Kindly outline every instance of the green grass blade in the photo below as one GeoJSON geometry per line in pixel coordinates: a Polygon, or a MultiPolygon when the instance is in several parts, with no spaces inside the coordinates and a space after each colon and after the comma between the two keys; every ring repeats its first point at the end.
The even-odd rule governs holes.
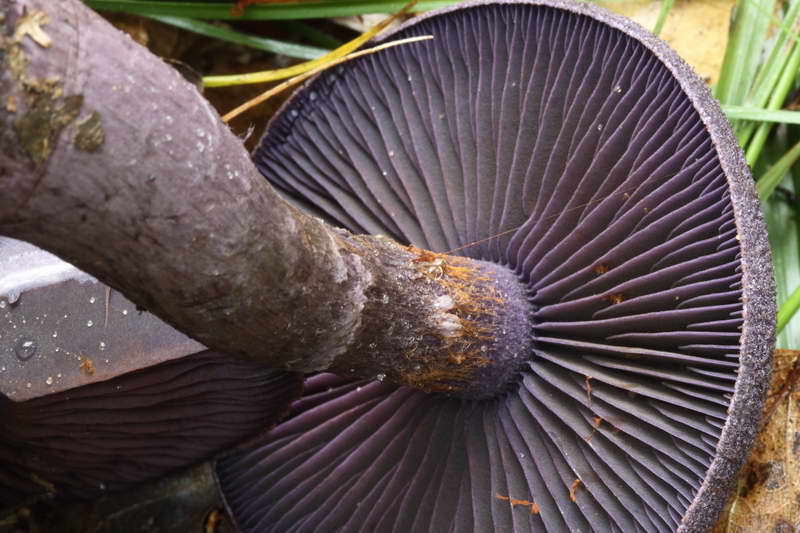
{"type": "Polygon", "coordinates": [[[729,120],[742,120],[762,122],[782,123],[791,124],[800,124],[800,111],[775,110],[753,107],[729,105],[723,105],[723,110],[729,120]]]}
{"type": "MultiPolygon", "coordinates": [[[[781,194],[772,194],[762,204],[764,215],[767,225],[776,285],[778,309],[783,310],[782,315],[785,325],[777,340],[777,347],[796,349],[800,347],[800,320],[786,320],[795,312],[791,311],[793,304],[788,303],[797,287],[800,287],[800,205],[793,196],[800,190],[800,177],[795,175],[793,167],[781,182],[781,194]]],[[[764,148],[763,155],[756,168],[756,174],[765,174],[769,172],[769,167],[775,165],[800,142],[800,137],[797,130],[788,129],[781,135],[772,136],[764,148]]]]}
{"type": "MultiPolygon", "coordinates": [[[[383,30],[399,17],[407,13],[414,4],[408,3],[395,13],[379,21],[363,33],[354,39],[318,58],[288,67],[263,71],[229,75],[207,76],[203,78],[204,87],[218,87],[257,83],[287,79],[296,77],[308,71],[315,70],[346,56],[359,48],[383,30]]],[[[426,35],[426,39],[432,37],[426,35]]]]}
{"type": "Polygon", "coordinates": [[[766,39],[774,7],[774,0],[745,0],[736,4],[737,12],[732,24],[732,30],[725,53],[719,79],[714,91],[715,95],[722,103],[740,105],[744,103],[750,87],[751,81],[755,78],[761,55],[762,44],[766,39]]]}
{"type": "MultiPolygon", "coordinates": [[[[795,43],[785,69],[783,70],[776,86],[770,97],[767,108],[776,110],[780,108],[788,95],[794,84],[797,73],[800,66],[800,45],[795,43]]],[[[746,159],[752,167],[758,159],[765,143],[768,135],[772,128],[772,124],[765,122],[759,126],[747,146],[746,153],[746,159]]]]}
{"type": "MultiPolygon", "coordinates": [[[[791,55],[792,45],[797,39],[797,34],[793,26],[800,16],[800,0],[791,0],[785,15],[778,25],[778,31],[774,43],[766,61],[762,65],[754,82],[745,103],[749,106],[760,108],[766,107],[772,94],[780,79],[781,74],[785,69],[791,55]]],[[[751,122],[746,122],[738,125],[736,132],[737,138],[742,146],[746,146],[758,125],[751,122]]]]}
{"type": "Polygon", "coordinates": [[[800,156],[800,141],[788,151],[758,179],[756,186],[758,195],[763,203],[767,200],[778,185],[784,178],[790,170],[793,164],[797,161],[800,156]]]}
{"type": "Polygon", "coordinates": [[[197,20],[170,16],[147,15],[149,18],[199,34],[273,53],[301,59],[315,59],[329,52],[329,50],[248,35],[231,29],[222,27],[197,20]]]}
{"type": "Polygon", "coordinates": [[[653,33],[658,36],[662,30],[664,25],[671,10],[674,4],[674,0],[662,0],[660,9],[657,20],[653,29],[653,33]]]}
{"type": "Polygon", "coordinates": [[[776,333],[780,334],[784,329],[791,319],[797,312],[800,307],[800,285],[793,292],[785,301],[781,306],[778,313],[776,329],[776,333]]]}
{"type": "MultiPolygon", "coordinates": [[[[249,6],[242,16],[234,16],[231,12],[232,2],[192,2],[141,0],[84,0],[87,5],[100,11],[126,12],[141,15],[173,16],[187,18],[253,20],[283,20],[339,17],[378,13],[394,13],[405,6],[407,0],[335,0],[295,3],[260,4],[249,6]]],[[[457,0],[422,0],[411,10],[416,12],[429,10],[457,3],[457,0]]]]}
{"type": "Polygon", "coordinates": [[[281,24],[289,31],[296,33],[315,45],[323,48],[330,49],[336,48],[342,45],[343,41],[339,40],[328,34],[306,23],[298,21],[285,21],[281,24]]]}
{"type": "MultiPolygon", "coordinates": [[[[795,349],[800,348],[800,322],[796,320],[789,320],[796,312],[796,302],[791,299],[797,294],[795,288],[800,287],[800,232],[798,232],[798,216],[793,207],[782,198],[773,195],[764,205],[764,211],[773,258],[773,265],[776,283],[779,311],[782,321],[781,332],[777,339],[777,347],[795,349]]],[[[785,182],[790,190],[794,190],[793,184],[791,180],[785,182]]]]}

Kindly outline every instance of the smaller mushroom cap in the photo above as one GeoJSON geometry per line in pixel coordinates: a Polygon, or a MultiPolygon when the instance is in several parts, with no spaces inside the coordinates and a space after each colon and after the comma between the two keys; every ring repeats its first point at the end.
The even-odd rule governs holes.
{"type": "Polygon", "coordinates": [[[300,375],[273,370],[206,349],[149,313],[138,311],[130,301],[69,264],[26,243],[0,237],[0,316],[8,326],[0,335],[0,441],[0,509],[11,507],[41,495],[85,499],[127,488],[222,453],[263,432],[285,415],[291,401],[301,393],[300,375]]]}
{"type": "Polygon", "coordinates": [[[211,351],[204,351],[96,383],[22,402],[13,402],[0,395],[0,510],[42,494],[66,498],[90,499],[111,491],[119,491],[231,450],[238,445],[264,432],[286,414],[287,399],[295,397],[299,390],[298,375],[267,369],[249,362],[233,361],[226,355],[211,351]]]}

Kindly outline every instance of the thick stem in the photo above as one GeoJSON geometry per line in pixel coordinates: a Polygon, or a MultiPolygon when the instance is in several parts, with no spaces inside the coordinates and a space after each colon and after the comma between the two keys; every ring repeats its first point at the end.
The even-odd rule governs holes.
{"type": "Polygon", "coordinates": [[[469,397],[486,397],[502,392],[514,379],[530,348],[530,310],[524,288],[513,273],[504,267],[486,262],[438,254],[412,247],[399,254],[392,251],[397,245],[389,241],[376,245],[373,237],[354,237],[365,245],[367,261],[378,266],[373,271],[375,282],[368,292],[361,331],[348,351],[335,360],[332,370],[343,375],[356,374],[406,384],[423,390],[469,397]]]}
{"type": "Polygon", "coordinates": [[[485,386],[471,387],[472,381],[509,381],[512,367],[498,346],[526,346],[527,313],[522,292],[509,273],[472,261],[439,256],[372,237],[356,237],[329,227],[283,202],[253,166],[239,139],[232,134],[197,91],[168,66],[126,38],[76,0],[55,3],[45,0],[18,0],[5,10],[0,45],[3,63],[0,75],[0,190],[0,233],[29,241],[55,253],[123,292],[132,300],[212,348],[293,370],[314,371],[330,368],[362,376],[381,376],[425,389],[450,391],[469,390],[468,395],[486,395],[485,386]],[[494,363],[488,354],[501,353],[494,363]]]}

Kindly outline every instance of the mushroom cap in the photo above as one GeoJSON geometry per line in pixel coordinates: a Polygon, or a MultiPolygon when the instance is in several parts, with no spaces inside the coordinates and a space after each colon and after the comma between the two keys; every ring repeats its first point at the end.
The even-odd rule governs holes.
{"type": "Polygon", "coordinates": [[[183,467],[229,452],[238,445],[260,435],[286,414],[289,398],[296,398],[299,387],[297,375],[265,368],[250,362],[231,360],[230,356],[212,351],[203,351],[132,372],[107,380],[21,402],[14,402],[0,395],[0,510],[20,504],[29,499],[44,495],[73,499],[91,499],[113,491],[125,490],[145,481],[158,478],[183,467]]]}
{"type": "Polygon", "coordinates": [[[534,313],[530,359],[513,390],[484,401],[460,400],[377,382],[358,382],[326,374],[311,377],[291,416],[251,449],[218,461],[217,476],[226,502],[242,531],[636,531],[705,530],[715,522],[757,431],[771,364],[775,309],[769,247],[751,177],[729,125],[705,85],[669,47],[636,24],[590,5],[558,1],[501,1],[462,4],[417,18],[392,33],[391,38],[433,34],[434,40],[394,48],[329,69],[298,91],[272,122],[254,158],[266,177],[292,200],[350,231],[383,234],[420,247],[495,261],[514,271],[526,286],[534,313]]]}

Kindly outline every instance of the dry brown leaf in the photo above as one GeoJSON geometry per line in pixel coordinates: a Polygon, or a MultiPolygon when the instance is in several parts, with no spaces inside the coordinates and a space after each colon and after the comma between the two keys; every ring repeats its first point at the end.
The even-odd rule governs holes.
{"type": "MultiPolygon", "coordinates": [[[[735,0],[676,0],[670,12],[660,36],[664,40],[670,44],[707,82],[712,84],[717,81],[727,41],[731,11],[735,4],[735,0]]],[[[654,28],[661,6],[661,0],[640,0],[630,1],[600,0],[600,5],[634,20],[649,30],[654,28]]]]}
{"type": "Polygon", "coordinates": [[[800,531],[800,351],[777,349],[775,353],[775,366],[765,410],[765,424],[762,428],[748,462],[740,473],[737,489],[716,528],[714,533],[747,533],[770,532],[778,533],[800,531]]]}

